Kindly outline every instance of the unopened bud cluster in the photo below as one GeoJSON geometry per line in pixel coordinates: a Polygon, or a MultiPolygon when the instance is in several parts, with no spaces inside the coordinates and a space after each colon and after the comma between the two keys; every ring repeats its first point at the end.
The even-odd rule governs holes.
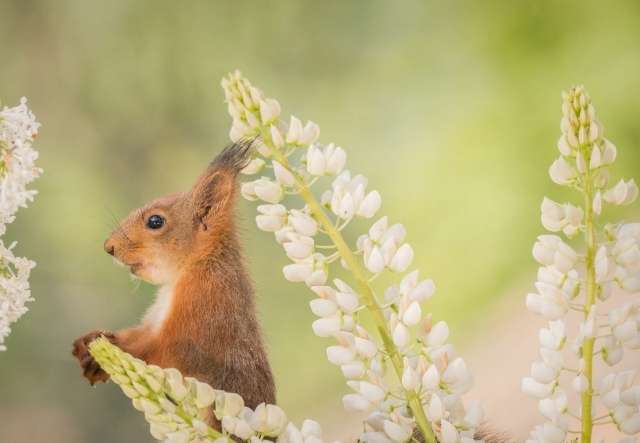
{"type": "Polygon", "coordinates": [[[242,185],[241,192],[246,199],[260,202],[256,222],[259,228],[273,234],[291,262],[284,267],[283,274],[288,281],[305,283],[317,297],[310,302],[311,309],[318,318],[311,327],[317,336],[334,338],[334,343],[327,348],[328,361],[340,367],[352,392],[343,397],[345,409],[369,412],[361,440],[367,442],[402,442],[411,440],[416,424],[426,440],[448,443],[472,441],[483,413],[477,403],[465,409],[460,396],[470,389],[472,377],[464,361],[447,342],[449,331],[445,322],[432,323],[430,315],[425,314],[423,304],[436,291],[433,281],[420,279],[418,271],[409,272],[414,254],[402,225],[390,223],[386,216],[377,218],[352,246],[341,233],[354,219],[374,219],[381,206],[381,195],[375,190],[370,190],[367,178],[346,169],[346,151],[337,145],[319,143],[319,127],[311,121],[304,123],[293,115],[287,122],[280,117],[281,107],[277,101],[266,97],[236,70],[222,81],[229,112],[233,120],[230,137],[234,141],[254,138],[255,154],[243,173],[260,176],[242,185]],[[397,282],[377,295],[372,286],[373,279],[385,272],[397,273],[397,282]],[[352,275],[352,283],[330,278],[330,270],[333,263],[342,265],[352,275]],[[363,311],[373,317],[377,334],[371,334],[361,321],[363,311]],[[297,208],[287,206],[284,199],[289,195],[299,195],[305,204],[297,208]],[[332,184],[318,192],[319,199],[312,193],[311,186],[323,184],[328,176],[332,184]],[[387,376],[389,366],[393,368],[396,377],[387,376]]]}
{"type": "Polygon", "coordinates": [[[239,395],[214,389],[209,385],[190,377],[183,377],[179,371],[173,368],[165,369],[144,362],[124,352],[104,338],[99,338],[90,344],[90,353],[111,378],[133,402],[134,407],[145,414],[145,418],[150,424],[150,432],[154,438],[172,443],[191,443],[249,441],[253,443],[276,440],[283,443],[317,443],[322,441],[322,432],[320,426],[312,420],[306,420],[300,429],[288,421],[284,412],[277,405],[261,404],[253,410],[245,406],[243,399],[239,395]],[[212,416],[221,424],[220,432],[209,425],[212,416]]]}
{"type": "MultiPolygon", "coordinates": [[[[40,125],[33,114],[28,108],[26,99],[22,98],[20,104],[12,108],[6,107],[0,110],[0,236],[5,235],[6,225],[14,221],[16,212],[27,205],[34,197],[37,192],[26,187],[41,174],[41,170],[34,165],[39,153],[33,149],[32,145],[40,125]]],[[[16,257],[13,252],[16,242],[7,246],[0,238],[0,351],[5,350],[4,341],[11,331],[11,325],[27,312],[26,302],[31,301],[31,295],[28,278],[35,263],[25,258],[16,257]]]]}
{"type": "Polygon", "coordinates": [[[558,235],[541,235],[533,247],[533,256],[540,265],[535,293],[527,295],[526,306],[549,321],[548,326],[540,331],[540,359],[532,364],[530,377],[523,378],[522,389],[539,400],[539,409],[546,422],[535,428],[530,437],[530,442],[562,442],[576,432],[582,435],[582,441],[590,439],[593,426],[614,423],[623,434],[634,435],[640,432],[640,386],[634,384],[637,370],[615,372],[613,368],[623,359],[624,350],[640,350],[640,302],[626,303],[607,312],[598,307],[599,302],[622,293],[637,293],[640,289],[640,224],[611,224],[599,231],[596,224],[606,205],[626,205],[632,203],[639,193],[634,180],[621,180],[613,186],[609,185],[610,166],[614,163],[617,153],[616,147],[604,137],[602,125],[598,122],[590,97],[581,85],[563,94],[561,129],[562,133],[557,145],[561,156],[551,164],[549,172],[553,182],[578,190],[583,199],[583,204],[557,203],[545,197],[541,207],[543,227],[552,232],[562,232],[570,239],[582,233],[585,239],[584,246],[572,246],[558,235]],[[569,331],[564,319],[573,310],[582,316],[577,332],[569,331]],[[593,362],[599,358],[613,371],[601,374],[595,374],[593,362]],[[580,393],[580,405],[568,403],[567,388],[580,393]],[[567,353],[574,353],[578,360],[577,368],[567,367],[567,353]],[[599,405],[609,412],[603,417],[594,417],[599,405]],[[570,425],[576,419],[579,423],[579,431],[570,425]]]}

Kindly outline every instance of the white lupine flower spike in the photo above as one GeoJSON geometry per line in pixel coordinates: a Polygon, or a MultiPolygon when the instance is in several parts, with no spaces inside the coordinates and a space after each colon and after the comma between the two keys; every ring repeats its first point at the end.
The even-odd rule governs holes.
{"type": "Polygon", "coordinates": [[[135,408],[143,412],[149,425],[152,436],[157,439],[171,442],[228,443],[239,440],[255,443],[265,441],[293,441],[299,435],[304,438],[298,441],[322,443],[322,431],[318,423],[306,419],[300,431],[294,424],[289,422],[283,410],[277,406],[263,403],[257,406],[255,410],[245,407],[244,401],[239,395],[214,389],[207,384],[190,377],[183,377],[178,370],[172,368],[164,369],[133,357],[101,337],[90,344],[89,349],[91,354],[101,367],[132,401],[135,408]],[[206,423],[212,414],[221,424],[221,429],[217,430],[206,423]]]}
{"type": "Polygon", "coordinates": [[[640,386],[634,386],[635,371],[595,373],[595,360],[600,359],[610,368],[623,361],[625,347],[630,350],[640,349],[640,303],[627,303],[602,314],[598,308],[599,302],[614,294],[640,291],[640,224],[607,225],[601,232],[596,226],[607,204],[626,205],[633,203],[639,194],[635,180],[621,180],[608,189],[609,170],[617,156],[616,146],[603,137],[603,126],[597,121],[590,97],[581,85],[563,94],[561,133],[558,146],[561,156],[550,166],[549,173],[553,183],[578,189],[581,195],[581,204],[557,203],[545,197],[541,206],[543,227],[552,232],[563,232],[568,238],[584,235],[584,245],[580,248],[570,245],[557,235],[542,235],[534,245],[533,256],[540,265],[535,292],[526,297],[527,308],[549,320],[548,327],[539,330],[540,359],[532,364],[530,376],[522,379],[522,390],[539,400],[539,409],[546,421],[533,430],[527,442],[563,442],[568,438],[577,441],[569,432],[578,432],[581,442],[591,442],[594,426],[612,423],[624,434],[635,435],[640,431],[640,386]],[[570,339],[564,318],[574,312],[582,317],[575,336],[570,339]],[[577,367],[567,367],[565,355],[568,351],[575,353],[578,361],[577,367]],[[579,395],[579,405],[570,405],[565,394],[570,389],[579,395]],[[610,413],[596,418],[594,413],[601,405],[610,413]],[[572,373],[571,377],[560,377],[566,371],[572,373]],[[569,425],[575,419],[578,425],[569,425]]]}
{"type": "MultiPolygon", "coordinates": [[[[259,206],[256,221],[260,229],[273,233],[291,262],[282,269],[286,280],[305,283],[317,295],[309,306],[318,319],[311,325],[316,336],[333,338],[336,342],[327,348],[327,359],[341,369],[352,391],[342,398],[346,410],[370,412],[361,441],[399,442],[411,439],[415,426],[427,443],[473,441],[477,424],[481,421],[480,408],[475,406],[467,415],[461,397],[471,387],[471,376],[464,362],[447,342],[449,330],[444,321],[432,325],[422,303],[432,297],[436,287],[431,280],[420,281],[417,270],[404,275],[413,264],[414,250],[406,240],[406,229],[400,224],[390,224],[387,217],[378,217],[354,245],[349,245],[341,231],[355,219],[374,219],[382,206],[381,193],[370,189],[367,178],[346,169],[346,151],[333,144],[320,145],[318,125],[293,117],[283,119],[276,101],[259,94],[249,97],[242,92],[253,88],[238,71],[223,79],[222,84],[232,120],[232,136],[257,137],[258,152],[249,171],[259,171],[263,163],[272,165],[274,178],[263,177],[242,185],[242,195],[249,200],[261,200],[269,204],[259,206]],[[376,295],[372,283],[374,277],[386,272],[399,274],[397,283],[376,295]],[[353,289],[340,279],[328,282],[333,263],[340,263],[352,275],[353,289]],[[375,335],[365,329],[356,313],[363,309],[369,311],[373,320],[375,335]],[[319,177],[331,177],[330,189],[319,190],[320,199],[313,194],[312,185],[321,183],[319,177]],[[304,203],[303,208],[288,208],[285,194],[297,194],[304,203]],[[387,377],[387,368],[391,368],[396,377],[387,377]]],[[[555,241],[546,242],[539,254],[550,264],[558,263],[565,269],[572,266],[577,257],[570,247],[555,241]]],[[[549,215],[550,221],[562,231],[580,230],[583,215],[577,208],[562,206],[549,215]]],[[[577,176],[564,162],[557,165],[553,173],[559,181],[574,182],[577,176]]],[[[305,441],[304,432],[292,427],[285,432],[292,441],[305,441]]]]}
{"type": "MultiPolygon", "coordinates": [[[[39,153],[32,146],[40,126],[27,106],[27,98],[22,98],[18,106],[0,108],[0,237],[4,235],[6,230],[6,225],[14,221],[16,212],[32,201],[36,194],[35,190],[26,189],[28,185],[41,175],[42,170],[34,165],[39,153]]],[[[13,251],[15,243],[5,246],[4,241],[0,238],[0,351],[6,350],[5,340],[11,331],[11,325],[27,312],[26,303],[32,300],[29,283],[29,274],[35,263],[25,258],[16,257],[13,251]]]]}

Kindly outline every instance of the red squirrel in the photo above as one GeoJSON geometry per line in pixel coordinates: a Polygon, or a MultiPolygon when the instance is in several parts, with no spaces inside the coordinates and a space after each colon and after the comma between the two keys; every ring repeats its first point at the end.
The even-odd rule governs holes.
{"type": "Polygon", "coordinates": [[[240,143],[226,148],[213,160],[190,191],[168,195],[154,200],[129,214],[112,233],[104,244],[105,251],[130,268],[136,276],[159,287],[156,300],[139,325],[114,332],[99,330],[90,332],[74,341],[72,353],[78,360],[85,376],[92,385],[109,378],[88,352],[88,346],[96,337],[103,336],[126,352],[151,364],[166,368],[173,367],[218,389],[241,394],[247,406],[254,408],[262,402],[275,403],[275,387],[256,316],[253,287],[244,265],[236,230],[234,208],[238,187],[236,178],[239,172],[248,162],[251,143],[240,143]]]}

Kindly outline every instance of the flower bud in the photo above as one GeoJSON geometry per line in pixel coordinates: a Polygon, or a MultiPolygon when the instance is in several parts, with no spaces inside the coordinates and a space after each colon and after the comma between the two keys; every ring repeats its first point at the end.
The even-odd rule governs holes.
{"type": "Polygon", "coordinates": [[[302,145],[309,145],[315,142],[318,138],[320,134],[320,130],[317,124],[313,123],[315,122],[308,121],[304,128],[300,137],[297,141],[302,145]]]}
{"type": "Polygon", "coordinates": [[[386,434],[393,442],[397,442],[401,443],[407,441],[411,435],[411,429],[407,429],[389,420],[384,420],[384,430],[386,434]]]}
{"type": "Polygon", "coordinates": [[[401,246],[393,257],[389,266],[390,269],[395,272],[403,272],[410,266],[413,259],[413,250],[409,244],[407,242],[401,246]]]}
{"type": "Polygon", "coordinates": [[[291,210],[289,218],[289,222],[297,232],[303,235],[311,237],[317,234],[318,228],[317,222],[309,215],[301,211],[295,210],[291,210]]]}
{"type": "Polygon", "coordinates": [[[372,404],[365,398],[361,395],[357,394],[348,394],[343,397],[343,402],[344,408],[348,411],[365,411],[371,408],[372,404]]]}
{"type": "Polygon", "coordinates": [[[320,337],[329,337],[336,333],[340,331],[341,323],[340,318],[336,316],[332,316],[316,320],[312,323],[312,327],[314,334],[320,337]]]}
{"type": "Polygon", "coordinates": [[[291,116],[290,121],[289,128],[286,137],[286,142],[290,144],[297,144],[299,140],[302,135],[303,130],[301,121],[297,118],[295,116],[291,116]]]}
{"type": "Polygon", "coordinates": [[[551,385],[545,384],[540,383],[529,377],[525,377],[522,381],[521,389],[524,393],[540,399],[548,397],[551,393],[552,389],[551,385]]]}
{"type": "Polygon", "coordinates": [[[378,191],[373,191],[366,195],[366,196],[360,205],[357,210],[356,215],[366,218],[370,218],[374,216],[379,209],[381,205],[381,197],[378,191]]]}
{"type": "MultiPolygon", "coordinates": [[[[265,178],[261,178],[254,182],[253,183],[253,191],[256,197],[261,199],[269,203],[279,203],[282,199],[284,195],[282,188],[279,183],[277,183],[265,178]]],[[[244,185],[243,188],[244,191],[244,185]]]]}
{"type": "Polygon", "coordinates": [[[272,163],[275,177],[278,182],[283,186],[287,187],[291,187],[295,185],[295,179],[292,173],[281,164],[274,160],[272,163]]]}
{"type": "Polygon", "coordinates": [[[259,107],[261,118],[263,124],[268,124],[275,120],[280,115],[281,109],[280,105],[278,101],[274,99],[268,99],[261,101],[259,107]]]}
{"type": "Polygon", "coordinates": [[[603,196],[604,200],[610,203],[618,205],[627,205],[635,201],[638,195],[638,187],[633,179],[627,182],[621,180],[611,189],[605,192],[603,196]]]}
{"type": "Polygon", "coordinates": [[[576,172],[563,157],[561,157],[553,162],[549,170],[549,174],[552,180],[556,183],[560,185],[565,185],[570,183],[576,176],[576,172]]]}
{"type": "Polygon", "coordinates": [[[261,171],[265,164],[264,160],[260,158],[253,158],[247,165],[247,166],[240,171],[243,174],[248,175],[252,175],[257,173],[261,171]]]}
{"type": "Polygon", "coordinates": [[[308,149],[306,157],[306,163],[307,171],[312,175],[317,176],[321,176],[325,174],[326,170],[326,160],[324,155],[320,149],[314,145],[311,145],[308,149]]]}
{"type": "Polygon", "coordinates": [[[353,352],[349,348],[342,346],[334,345],[336,346],[329,346],[326,351],[328,360],[332,363],[339,366],[346,364],[354,360],[355,356],[353,352]]]}

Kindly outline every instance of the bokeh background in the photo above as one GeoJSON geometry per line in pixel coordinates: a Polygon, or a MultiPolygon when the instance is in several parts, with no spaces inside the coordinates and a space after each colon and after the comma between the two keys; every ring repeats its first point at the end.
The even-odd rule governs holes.
{"type": "MultiPolygon", "coordinates": [[[[587,84],[607,134],[619,148],[618,175],[640,176],[640,4],[636,1],[429,2],[425,1],[251,1],[1,0],[0,5],[0,96],[4,104],[14,105],[25,94],[43,125],[37,143],[45,173],[35,186],[40,193],[35,203],[20,213],[8,236],[19,240],[18,252],[39,262],[32,279],[35,301],[8,339],[8,351],[0,355],[0,442],[151,442],[146,423],[113,384],[89,388],[69,352],[72,339],[96,327],[116,329],[135,323],[152,300],[154,288],[134,282],[102,252],[102,243],[117,219],[153,197],[189,187],[206,163],[227,143],[229,122],[218,81],[227,72],[239,67],[254,83],[281,102],[285,111],[320,123],[324,142],[335,141],[348,150],[351,168],[364,173],[383,196],[383,211],[407,226],[422,274],[434,278],[440,290],[428,307],[451,323],[452,339],[468,356],[480,387],[472,394],[486,402],[490,421],[522,441],[535,417],[535,402],[519,393],[518,383],[535,355],[536,321],[523,309],[524,294],[532,287],[536,268],[529,251],[541,228],[538,221],[541,196],[566,197],[548,179],[547,168],[557,154],[561,90],[575,83],[587,84]]],[[[286,261],[277,244],[253,226],[253,206],[240,202],[245,250],[259,294],[259,308],[282,405],[296,421],[309,416],[323,422],[329,438],[343,437],[357,429],[357,418],[342,412],[340,396],[346,391],[341,373],[324,358],[325,341],[312,335],[307,288],[284,282],[279,269],[286,261]]],[[[638,214],[632,207],[608,213],[626,219],[638,214]]]]}

